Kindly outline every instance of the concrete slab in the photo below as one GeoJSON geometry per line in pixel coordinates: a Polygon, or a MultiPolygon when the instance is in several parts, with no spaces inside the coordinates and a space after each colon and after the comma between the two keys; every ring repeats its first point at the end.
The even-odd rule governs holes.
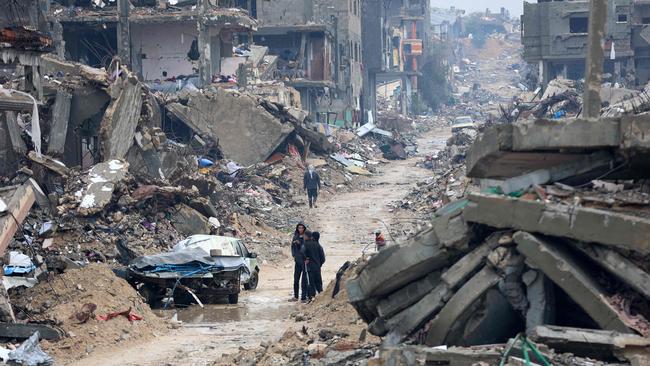
{"type": "Polygon", "coordinates": [[[377,311],[380,317],[387,319],[408,307],[418,301],[437,286],[440,280],[440,272],[433,272],[422,279],[411,283],[410,284],[382,299],[377,306],[377,311]]]}
{"type": "Polygon", "coordinates": [[[578,356],[587,357],[611,361],[616,360],[618,361],[624,349],[647,349],[650,345],[650,339],[630,334],[625,334],[613,331],[573,328],[547,325],[533,328],[527,332],[531,340],[545,344],[559,352],[569,352],[578,356]]]}
{"type": "Polygon", "coordinates": [[[496,350],[488,348],[483,349],[455,348],[442,349],[422,346],[402,346],[396,347],[388,347],[380,349],[379,356],[381,360],[381,365],[402,366],[420,365],[418,364],[431,365],[464,366],[487,365],[497,365],[502,357],[501,353],[496,350]]]}
{"type": "MultiPolygon", "coordinates": [[[[396,344],[400,342],[433,316],[441,309],[447,299],[457,287],[478,270],[482,264],[490,249],[489,245],[483,244],[470,253],[461,258],[442,274],[440,282],[436,284],[434,288],[411,306],[403,307],[403,310],[388,319],[389,315],[386,318],[384,328],[386,332],[390,332],[387,338],[388,344],[396,344]]],[[[396,298],[392,303],[399,303],[396,298]]],[[[401,291],[393,293],[397,296],[401,291]]]]}
{"type": "Polygon", "coordinates": [[[597,120],[575,119],[548,120],[543,119],[529,121],[513,124],[512,137],[512,151],[538,151],[564,149],[582,149],[593,150],[610,147],[618,147],[621,141],[620,126],[620,119],[601,119],[597,120]]]}
{"type": "Polygon", "coordinates": [[[448,301],[431,323],[425,343],[430,346],[437,346],[443,344],[451,327],[466,310],[470,306],[491,288],[495,286],[500,280],[500,276],[489,267],[486,266],[474,276],[459,289],[448,301]]]}
{"type": "Polygon", "coordinates": [[[113,192],[117,183],[123,179],[128,171],[128,163],[118,160],[112,160],[95,165],[91,168],[88,175],[87,180],[88,185],[81,191],[77,193],[80,199],[80,203],[77,211],[80,216],[90,216],[102,211],[107,204],[112,200],[113,192]]]}
{"type": "Polygon", "coordinates": [[[64,156],[69,123],[72,98],[72,94],[62,90],[57,90],[55,101],[52,111],[52,124],[49,135],[48,154],[54,157],[61,158],[64,156]]]}
{"type": "Polygon", "coordinates": [[[589,245],[576,243],[576,247],[594,261],[604,268],[613,275],[628,285],[636,290],[645,297],[650,300],[650,275],[626,258],[612,249],[597,245],[589,245]]]}
{"type": "Polygon", "coordinates": [[[613,330],[625,333],[631,333],[624,320],[612,306],[606,301],[606,295],[601,288],[574,260],[566,251],[548,241],[525,232],[517,232],[514,236],[518,251],[524,255],[529,263],[539,269],[570,296],[601,328],[608,330],[613,330]]]}
{"type": "Polygon", "coordinates": [[[211,225],[209,223],[207,218],[194,209],[184,204],[180,204],[176,206],[178,210],[172,215],[171,222],[178,231],[185,236],[189,236],[199,234],[209,234],[211,225]]]}
{"type": "Polygon", "coordinates": [[[497,228],[509,228],[574,239],[585,242],[593,242],[632,250],[645,254],[650,254],[650,220],[643,218],[608,211],[582,207],[553,204],[548,204],[538,201],[519,199],[498,195],[475,193],[469,196],[470,203],[465,207],[463,214],[466,221],[483,224],[497,228]]]}
{"type": "Polygon", "coordinates": [[[133,137],[140,118],[142,102],[142,86],[135,75],[127,73],[111,85],[110,92],[112,99],[104,115],[100,129],[100,150],[103,161],[114,159],[123,159],[133,144],[133,137]]]}
{"type": "Polygon", "coordinates": [[[218,89],[213,93],[190,93],[187,105],[179,103],[170,103],[165,107],[196,132],[200,134],[204,134],[218,141],[219,147],[226,158],[245,166],[251,165],[266,160],[294,129],[293,124],[282,122],[260,106],[258,99],[250,95],[218,89]]]}

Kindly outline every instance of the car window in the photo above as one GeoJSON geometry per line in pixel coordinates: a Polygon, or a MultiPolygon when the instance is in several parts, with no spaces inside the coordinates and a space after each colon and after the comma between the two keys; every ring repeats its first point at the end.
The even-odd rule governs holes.
{"type": "Polygon", "coordinates": [[[249,253],[247,249],[244,244],[240,241],[237,242],[239,248],[240,254],[241,255],[244,257],[248,257],[249,253]]]}

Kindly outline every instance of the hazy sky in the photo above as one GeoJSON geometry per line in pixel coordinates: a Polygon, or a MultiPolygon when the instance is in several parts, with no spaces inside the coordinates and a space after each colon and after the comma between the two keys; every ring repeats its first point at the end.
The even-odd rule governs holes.
{"type": "MultiPolygon", "coordinates": [[[[481,11],[485,11],[486,8],[490,8],[491,12],[499,12],[500,7],[504,7],[510,10],[511,16],[519,16],[523,11],[523,4],[524,0],[492,0],[488,1],[474,0],[430,0],[431,6],[434,7],[448,8],[451,6],[456,6],[457,8],[467,10],[468,12],[481,11]]],[[[536,1],[528,1],[532,3],[536,1]]]]}

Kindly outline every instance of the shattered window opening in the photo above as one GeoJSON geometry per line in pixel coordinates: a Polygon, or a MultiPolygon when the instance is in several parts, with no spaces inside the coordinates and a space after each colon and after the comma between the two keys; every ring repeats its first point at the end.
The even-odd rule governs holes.
{"type": "Polygon", "coordinates": [[[571,17],[570,20],[570,33],[588,33],[588,17],[571,17]]]}

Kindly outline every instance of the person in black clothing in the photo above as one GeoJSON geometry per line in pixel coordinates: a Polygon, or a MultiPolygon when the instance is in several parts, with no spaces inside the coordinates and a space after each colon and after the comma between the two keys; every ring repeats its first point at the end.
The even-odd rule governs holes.
{"type": "MultiPolygon", "coordinates": [[[[305,259],[305,266],[307,274],[307,285],[308,293],[307,295],[310,301],[317,293],[323,292],[322,285],[321,267],[325,261],[325,255],[322,246],[315,240],[311,232],[307,231],[305,235],[305,241],[302,252],[305,259]]],[[[317,234],[317,238],[321,237],[317,234]]]]}
{"type": "Polygon", "coordinates": [[[306,301],[307,295],[307,280],[305,274],[303,250],[303,247],[305,239],[306,227],[304,223],[300,222],[297,226],[292,239],[291,248],[292,257],[294,258],[294,279],[293,283],[294,293],[294,297],[289,301],[298,301],[299,297],[299,292],[301,292],[301,300],[306,301]]]}
{"type": "Polygon", "coordinates": [[[318,193],[321,187],[320,177],[312,165],[310,165],[304,175],[304,188],[307,192],[309,203],[309,208],[316,207],[316,204],[318,193]]]}

